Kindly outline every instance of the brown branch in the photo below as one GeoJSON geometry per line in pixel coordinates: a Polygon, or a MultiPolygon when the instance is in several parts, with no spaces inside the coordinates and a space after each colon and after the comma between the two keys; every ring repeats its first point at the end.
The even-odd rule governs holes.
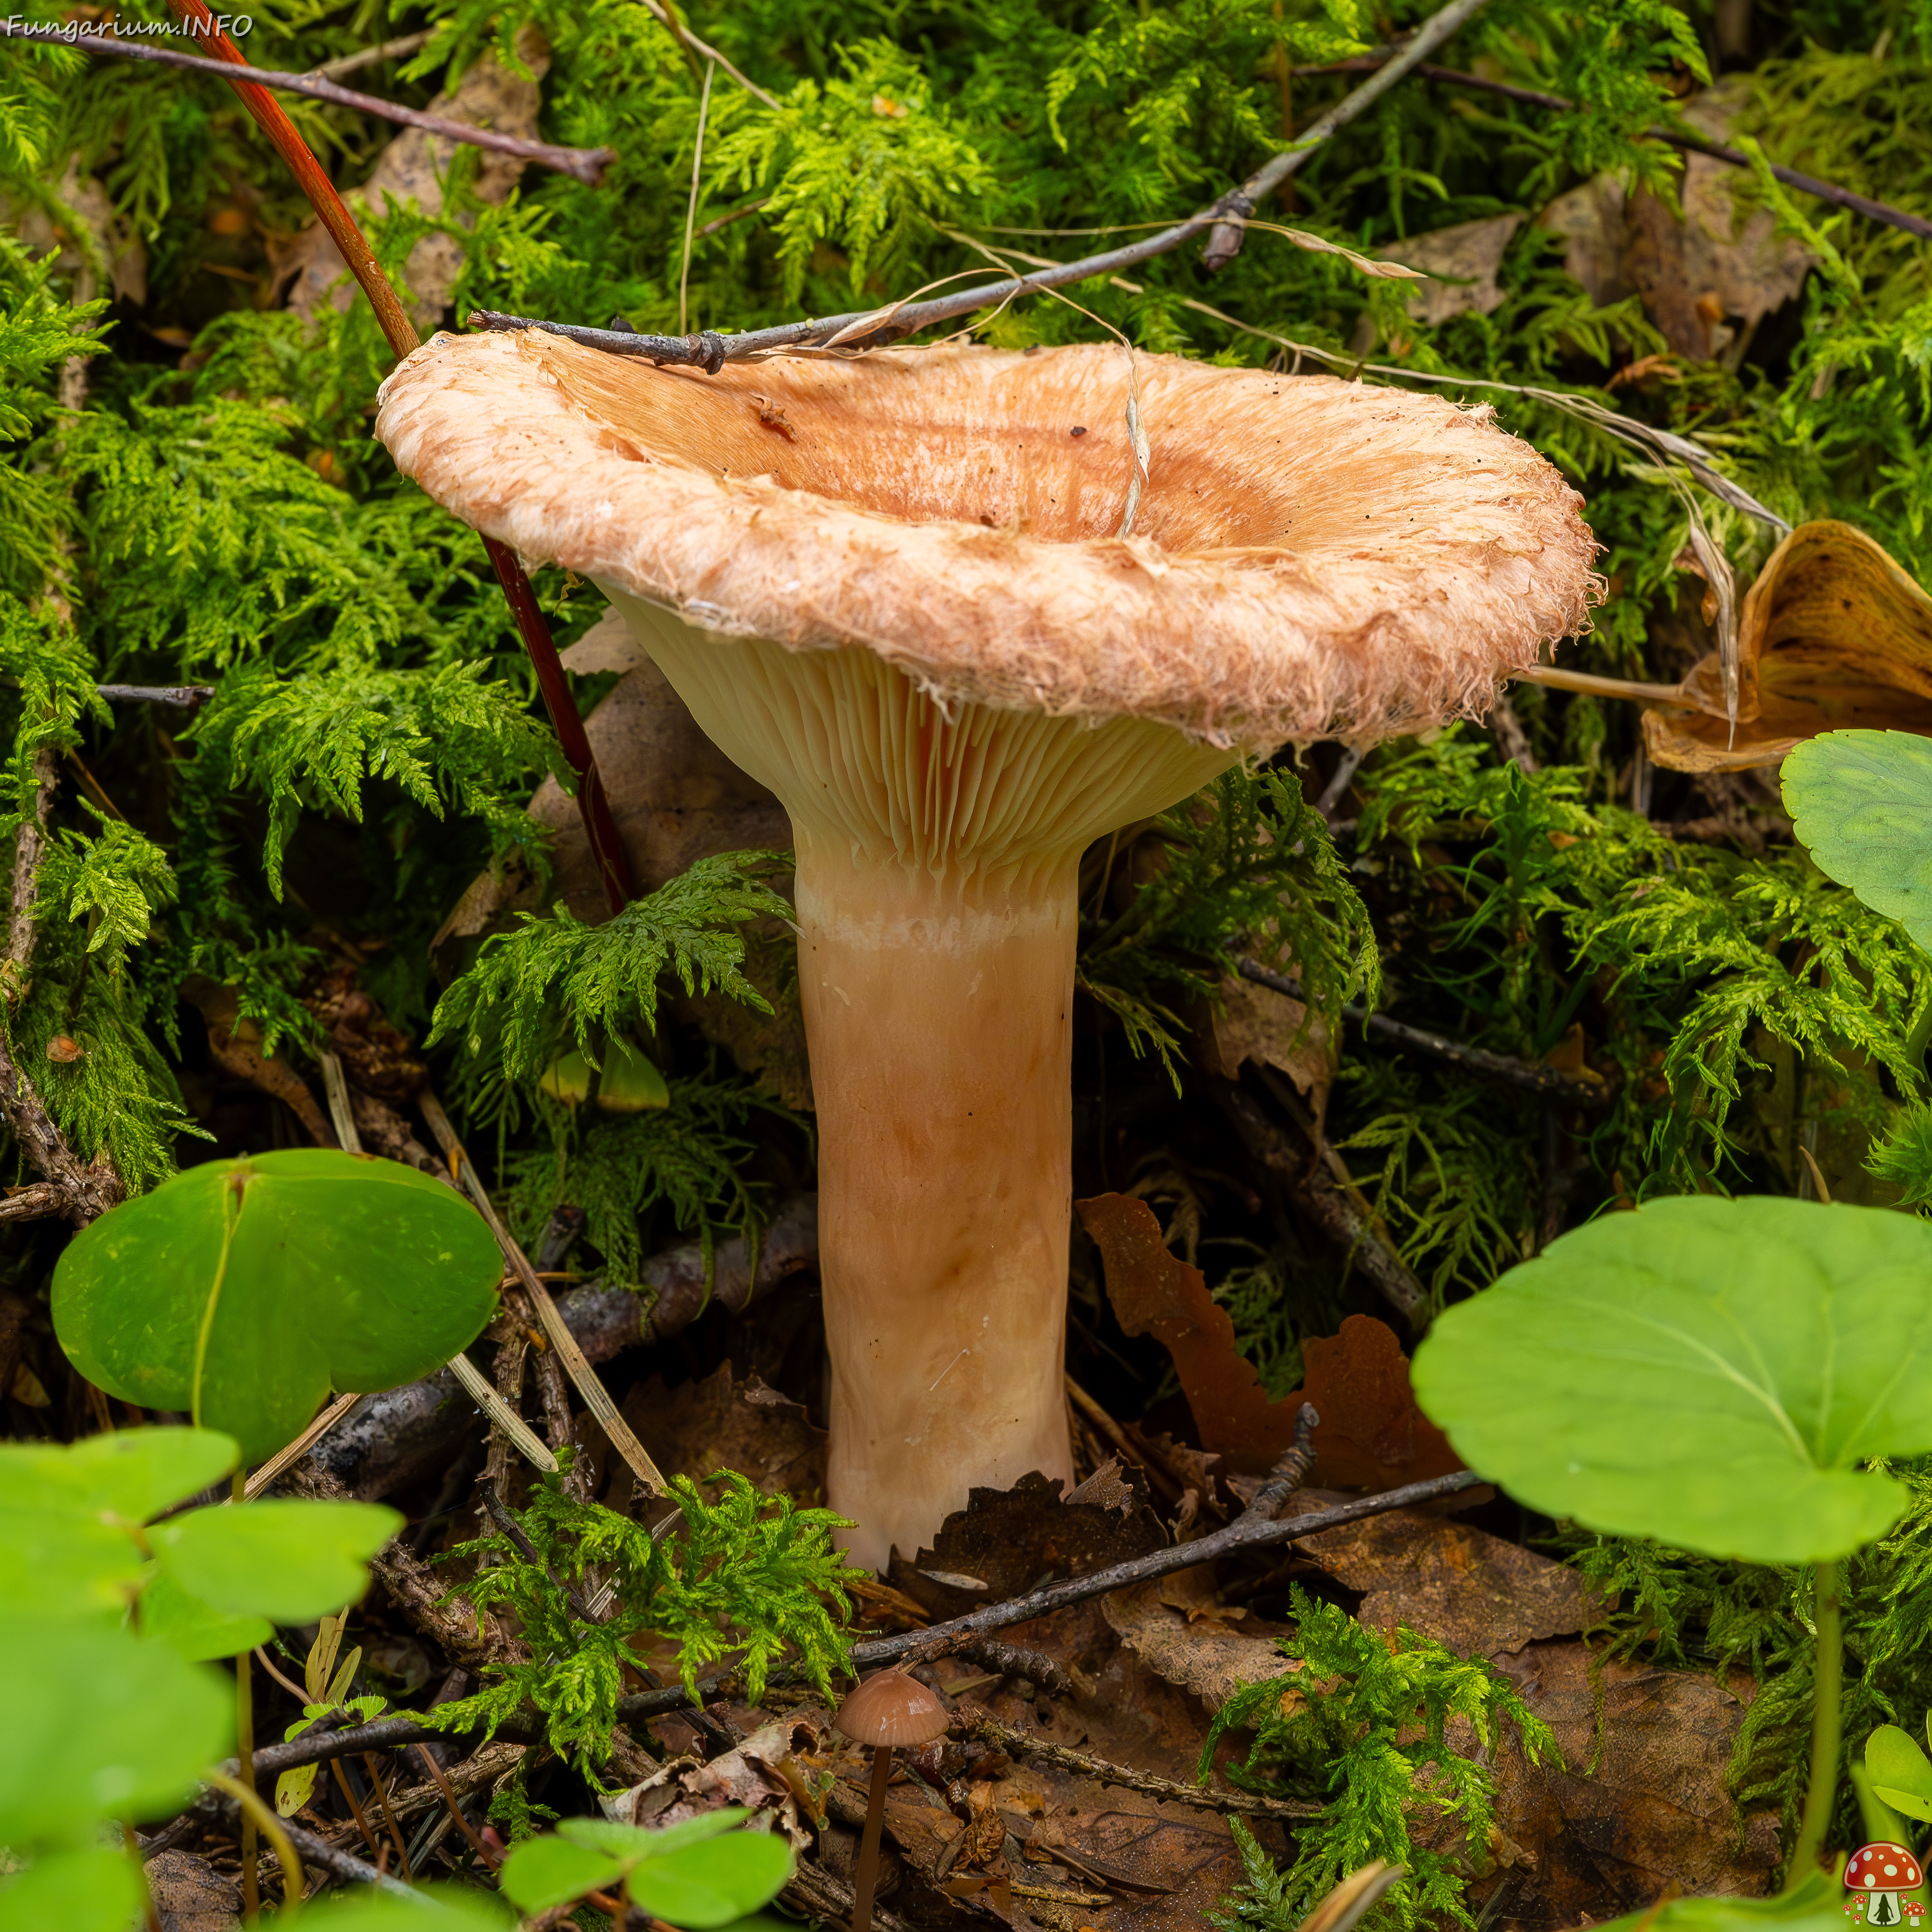
{"type": "Polygon", "coordinates": [[[38,893],[38,880],[58,770],[54,748],[44,746],[32,757],[33,802],[16,835],[9,905],[9,920],[4,962],[0,962],[0,994],[9,1013],[17,1010],[31,991],[29,962],[35,938],[34,907],[38,893]]]}
{"type": "MultiPolygon", "coordinates": [[[[1448,1036],[1418,1028],[1352,1004],[1340,1009],[1344,1019],[1362,1024],[1367,1033],[1476,1076],[1500,1080],[1556,1101],[1599,1112],[1608,1106],[1612,1096],[1604,1083],[1582,1081],[1548,1066],[1470,1046],[1448,1036]]],[[[1240,977],[1305,1004],[1309,997],[1296,980],[1270,972],[1252,959],[1240,959],[1237,968],[1240,977]]]]}
{"type": "Polygon", "coordinates": [[[1212,1097],[1229,1120],[1250,1154],[1336,1245],[1342,1246],[1397,1311],[1414,1322],[1427,1305],[1427,1293],[1376,1226],[1372,1213],[1354,1192],[1353,1186],[1331,1172],[1312,1143],[1305,1154],[1292,1147],[1285,1134],[1266,1115],[1256,1097],[1238,1082],[1218,1080],[1211,1085],[1212,1097]]]}
{"type": "MultiPolygon", "coordinates": [[[[849,1658],[855,1671],[952,1654],[960,1641],[1220,1558],[1269,1548],[1396,1510],[1455,1494],[1484,1480],[1475,1472],[1462,1471],[1316,1512],[1276,1522],[1267,1511],[1282,1500],[1283,1485],[1272,1482],[1258,1492],[1255,1504],[1232,1525],[1207,1537],[1030,1592],[932,1628],[872,1640],[853,1646],[849,1658]]],[[[287,1743],[264,1747],[254,1756],[258,1778],[345,1754],[439,1738],[444,1735],[412,1718],[396,1717],[334,1732],[314,1728],[287,1743]]],[[[618,1720],[628,1725],[692,1708],[681,1684],[632,1694],[619,1701],[618,1720]]],[[[534,1741],[541,1729],[532,1713],[530,1722],[512,1721],[498,1727],[497,1736],[506,1741],[534,1741]]],[[[700,1684],[700,1694],[713,1695],[732,1678],[726,1670],[700,1684]]],[[[774,1685],[800,1680],[796,1669],[772,1672],[774,1685]]]]}
{"type": "Polygon", "coordinates": [[[1283,1820],[1303,1820],[1318,1814],[1324,1808],[1313,1802],[1276,1799],[1256,1794],[1193,1786],[1100,1760],[1004,1724],[976,1705],[961,1708],[958,1724],[964,1734],[1004,1750],[1010,1756],[1031,1757],[1102,1784],[1132,1790],[1156,1798],[1221,1813],[1283,1820]]]}
{"type": "MultiPolygon", "coordinates": [[[[1922,238],[1932,238],[1932,221],[1814,176],[1774,163],[1768,164],[1771,174],[1784,185],[1922,238]]],[[[1489,94],[1519,104],[1557,111],[1572,110],[1576,104],[1564,97],[1431,64],[1418,63],[1413,70],[1424,80],[1489,94]]],[[[1742,169],[1754,166],[1750,155],[1679,127],[1655,123],[1642,130],[1646,137],[1742,169]]],[[[1382,57],[1373,53],[1337,62],[1291,69],[1296,76],[1352,73],[1374,69],[1382,57]]]]}
{"type": "Polygon", "coordinates": [[[610,148],[583,149],[533,142],[420,111],[342,87],[320,73],[303,74],[268,70],[182,52],[120,36],[75,32],[64,26],[14,26],[0,19],[0,36],[72,47],[86,53],[142,61],[308,97],[462,143],[502,153],[564,173],[592,187],[601,185],[603,170],[618,157],[610,148]]]}
{"type": "Polygon", "coordinates": [[[1207,237],[1210,250],[1226,250],[1225,230],[1242,221],[1252,206],[1294,174],[1325,140],[1363,112],[1478,12],[1486,0],[1454,0],[1421,27],[1364,84],[1235,189],[1178,224],[1122,248],[1024,276],[981,285],[931,300],[786,324],[726,338],[712,331],[678,338],[594,328],[479,310],[470,316],[470,326],[489,330],[538,328],[610,352],[668,364],[699,367],[713,374],[727,362],[743,360],[778,350],[825,345],[836,338],[842,347],[877,346],[1031,293],[1110,274],[1175,250],[1197,238],[1207,237]]]}

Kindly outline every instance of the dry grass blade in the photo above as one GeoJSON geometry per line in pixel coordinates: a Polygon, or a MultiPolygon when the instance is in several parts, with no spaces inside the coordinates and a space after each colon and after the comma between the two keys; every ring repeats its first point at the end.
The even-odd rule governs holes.
{"type": "Polygon", "coordinates": [[[664,1478],[614,1404],[529,1261],[501,1222],[436,1094],[426,1088],[418,1098],[421,1108],[460,1184],[483,1216],[530,1298],[554,1349],[585,1403],[647,1493],[660,1497],[668,1492],[664,1478]]]}
{"type": "Polygon", "coordinates": [[[1406,1875],[1406,1867],[1378,1860],[1371,1862],[1341,1881],[1315,1908],[1298,1928],[1298,1932],[1351,1932],[1351,1929],[1406,1875]]]}
{"type": "Polygon", "coordinates": [[[463,1386],[487,1414],[492,1425],[502,1433],[532,1466],[548,1473],[555,1473],[560,1466],[555,1455],[534,1433],[465,1355],[458,1355],[448,1365],[463,1386]]]}

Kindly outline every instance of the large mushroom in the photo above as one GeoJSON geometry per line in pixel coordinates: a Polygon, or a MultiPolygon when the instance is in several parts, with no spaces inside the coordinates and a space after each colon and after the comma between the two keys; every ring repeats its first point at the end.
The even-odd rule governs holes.
{"type": "Polygon", "coordinates": [[[707,733],[788,808],[795,833],[801,991],[818,1111],[823,1276],[831,1365],[830,1501],[859,1522],[850,1547],[872,1565],[916,1550],[975,1484],[1007,1487],[1029,1471],[1070,1476],[1062,1361],[1070,1204],[1070,1036],[1077,865],[1088,842],[1178,802],[1240,757],[1330,734],[1372,739],[1473,712],[1586,614],[1593,544],[1574,494],[1537,454],[1475,411],[1395,391],[1084,346],[1016,352],[954,347],[661,370],[534,332],[434,339],[386,382],[376,429],[402,470],[458,516],[524,555],[590,577],[611,598],[707,733]],[[1132,514],[1131,394],[1151,453],[1132,514]]]}

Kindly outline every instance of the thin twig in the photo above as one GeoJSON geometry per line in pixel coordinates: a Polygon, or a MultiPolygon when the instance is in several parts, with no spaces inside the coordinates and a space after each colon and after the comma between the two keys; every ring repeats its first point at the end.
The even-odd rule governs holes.
{"type": "Polygon", "coordinates": [[[318,74],[304,74],[262,69],[182,52],[124,37],[74,32],[66,27],[16,25],[0,18],[0,36],[32,41],[52,42],[91,54],[143,61],[307,96],[454,141],[505,154],[560,172],[592,187],[600,185],[604,170],[618,157],[610,148],[583,149],[533,142],[428,113],[346,88],[318,74]]]}
{"type": "Polygon", "coordinates": [[[252,1500],[260,1495],[338,1422],[362,1397],[358,1393],[341,1394],[327,1406],[296,1439],[278,1451],[249,1477],[244,1486],[244,1500],[252,1500]]]}
{"type": "Polygon", "coordinates": [[[695,139],[690,189],[679,281],[680,332],[688,331],[688,280],[692,250],[695,212],[700,190],[702,163],[712,87],[716,70],[715,63],[707,63],[702,87],[695,139]]]}
{"type": "Polygon", "coordinates": [[[1324,1808],[1314,1802],[1277,1799],[1239,1791],[1222,1791],[1191,1785],[1103,1760],[1003,1724],[980,1707],[970,1704],[961,1710],[959,1728],[965,1735],[999,1748],[1014,1757],[1030,1757],[1106,1786],[1130,1789],[1158,1799],[1226,1814],[1300,1820],[1319,1814],[1324,1808]]]}
{"type": "Polygon", "coordinates": [[[640,0],[640,4],[668,30],[695,62],[704,61],[720,68],[728,76],[767,108],[776,110],[781,105],[773,96],[753,82],[717,49],[700,39],[678,17],[671,7],[661,3],[661,0],[640,0]]]}
{"type": "Polygon", "coordinates": [[[426,1088],[418,1096],[419,1105],[460,1185],[488,1223],[535,1309],[552,1347],[605,1434],[649,1493],[659,1497],[668,1493],[665,1480],[610,1397],[526,1257],[501,1221],[436,1096],[426,1088]]]}
{"type": "Polygon", "coordinates": [[[416,1748],[426,1764],[456,1824],[487,1869],[494,1864],[489,1852],[475,1829],[464,1816],[449,1781],[430,1746],[420,1743],[416,1748]]]}
{"type": "Polygon", "coordinates": [[[190,685],[164,687],[102,683],[94,687],[98,695],[109,702],[142,703],[170,708],[195,710],[212,698],[216,692],[212,686],[190,685]]]}
{"type": "MultiPolygon", "coordinates": [[[[1604,1084],[1584,1081],[1550,1066],[1471,1046],[1444,1035],[1414,1028],[1358,1005],[1348,1004],[1340,1010],[1344,1019],[1361,1024],[1366,1032],[1479,1076],[1494,1078],[1568,1104],[1600,1112],[1610,1104],[1612,1096],[1604,1084]]],[[[1297,980],[1268,970],[1252,959],[1243,958],[1237,964],[1240,977],[1305,1004],[1309,996],[1297,980]]]]}
{"type": "MultiPolygon", "coordinates": [[[[1932,221],[1822,179],[1776,164],[1768,164],[1770,173],[1784,185],[1920,237],[1932,238],[1932,221]]],[[[1558,111],[1573,110],[1576,104],[1562,95],[1491,80],[1468,72],[1430,64],[1418,64],[1413,70],[1424,80],[1486,93],[1522,104],[1558,111]]],[[[1739,168],[1751,168],[1751,158],[1741,151],[1676,125],[1655,123],[1643,130],[1643,136],[1739,168]]],[[[1376,67],[1378,56],[1373,53],[1324,65],[1298,67],[1291,70],[1300,75],[1360,72],[1376,67]]]]}
{"type": "Polygon", "coordinates": [[[1354,1193],[1352,1181],[1334,1174],[1322,1158],[1322,1144],[1311,1132],[1306,1154],[1297,1154],[1284,1132],[1268,1118],[1254,1095],[1236,1080],[1210,1082],[1210,1096],[1228,1117],[1252,1156],[1337,1246],[1342,1247],[1397,1312],[1413,1324],[1420,1321],[1428,1305],[1428,1293],[1378,1229],[1372,1212],[1354,1193]]]}
{"type": "Polygon", "coordinates": [[[1374,103],[1411,68],[1461,28],[1485,0],[1454,0],[1411,36],[1402,50],[1295,142],[1210,206],[1173,226],[1122,248],[1028,275],[982,285],[926,301],[807,320],[726,337],[712,332],[677,337],[632,334],[478,310],[470,316],[470,326],[489,330],[536,328],[611,352],[666,364],[700,367],[712,374],[727,362],[743,360],[778,350],[823,345],[837,337],[844,346],[878,346],[1021,297],[1114,272],[1169,253],[1235,219],[1243,221],[1256,202],[1294,174],[1321,143],[1374,103]]]}
{"type": "Polygon", "coordinates": [[[364,49],[321,64],[305,71],[309,77],[338,80],[349,74],[387,60],[403,58],[418,51],[431,38],[431,31],[425,29],[364,49]]]}
{"type": "MultiPolygon", "coordinates": [[[[1220,1558],[1264,1548],[1459,1492],[1483,1481],[1475,1472],[1462,1471],[1277,1522],[1254,1507],[1226,1528],[1200,1538],[1060,1582],[1049,1584],[930,1628],[871,1640],[852,1646],[850,1660],[856,1671],[946,1653],[958,1636],[998,1629],[1220,1558]]],[[[620,1719],[630,1724],[679,1708],[687,1700],[681,1686],[634,1694],[620,1701],[620,1719]]],[[[700,1685],[701,1694],[712,1691],[730,1676],[728,1672],[700,1685]]],[[[770,1682],[790,1682],[798,1673],[790,1669],[772,1672],[770,1682]]]]}

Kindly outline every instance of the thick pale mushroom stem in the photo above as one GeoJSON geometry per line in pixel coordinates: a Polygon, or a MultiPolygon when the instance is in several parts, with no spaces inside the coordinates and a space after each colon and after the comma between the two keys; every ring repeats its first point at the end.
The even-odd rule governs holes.
{"type": "Polygon", "coordinates": [[[674,615],[606,586],[705,731],[787,806],[796,839],[801,994],[818,1112],[822,1270],[832,1372],[830,1504],[860,1524],[848,1544],[859,1560],[883,1569],[895,1544],[910,1556],[977,1484],[1006,1489],[1030,1471],[1071,1476],[1061,1366],[1070,1216],[1070,1034],[1078,856],[1090,841],[1183,799],[1232,762],[1232,756],[1148,720],[1064,718],[938,703],[868,651],[799,652],[694,632],[674,615]]]}

